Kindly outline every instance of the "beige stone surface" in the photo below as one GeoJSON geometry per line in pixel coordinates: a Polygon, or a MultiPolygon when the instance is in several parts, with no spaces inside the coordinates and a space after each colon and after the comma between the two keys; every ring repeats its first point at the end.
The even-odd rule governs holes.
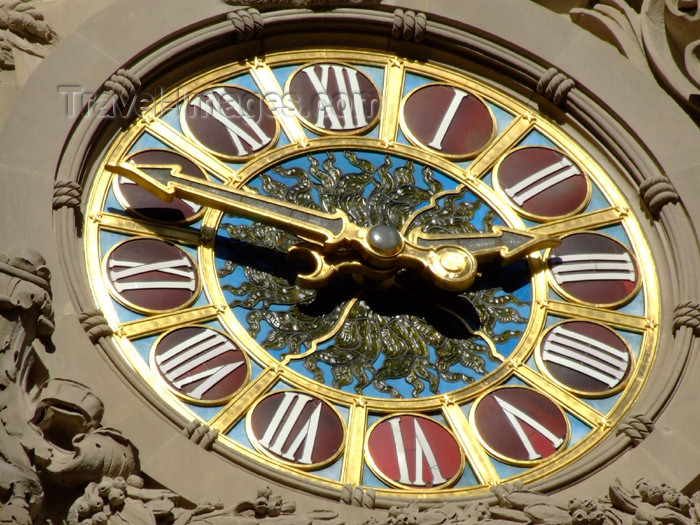
{"type": "MultiPolygon", "coordinates": [[[[368,509],[351,509],[337,503],[337,497],[313,495],[303,487],[286,486],[280,481],[270,481],[264,469],[254,473],[194,444],[127,379],[105,351],[92,344],[80,327],[76,294],[69,289],[82,268],[71,268],[60,236],[70,236],[67,210],[52,212],[53,182],[60,165],[62,174],[79,169],[83,158],[65,158],[66,145],[83,144],[90,138],[75,137],[78,120],[68,115],[62,87],[74,86],[93,94],[116,70],[137,61],[144,70],[163,52],[177,56],[177,50],[161,47],[202,20],[215,20],[233,8],[218,0],[57,0],[37,3],[61,38],[45,60],[17,53],[15,71],[0,72],[0,121],[5,123],[0,139],[0,204],[2,208],[0,239],[3,250],[14,251],[16,246],[28,246],[42,253],[52,271],[57,329],[53,340],[60,351],[45,358],[53,377],[68,377],[89,386],[105,404],[104,424],[118,428],[140,449],[142,470],[149,478],[192,501],[221,499],[229,505],[251,496],[257,488],[269,484],[276,493],[296,501],[301,514],[325,507],[344,514],[348,523],[361,523],[374,514],[368,509]]],[[[463,1],[386,0],[380,9],[390,12],[394,7],[424,11],[430,21],[445,23],[519,50],[525,58],[556,68],[573,79],[579,94],[594,94],[611,112],[598,120],[623,129],[638,140],[640,151],[653,153],[656,169],[673,183],[684,207],[671,219],[663,218],[664,226],[687,238],[687,255],[667,254],[686,272],[698,267],[691,255],[698,252],[695,226],[700,218],[700,128],[658,84],[649,70],[634,66],[608,44],[575,26],[566,17],[522,0],[463,1]],[[679,215],[690,219],[682,224],[679,215]]],[[[700,470],[700,417],[697,345],[688,328],[672,333],[673,311],[680,300],[700,300],[700,288],[684,285],[692,281],[691,276],[665,276],[663,343],[692,350],[677,389],[660,412],[653,432],[637,448],[630,447],[569,487],[546,487],[557,492],[555,499],[564,503],[573,497],[595,499],[606,493],[611,479],[620,476],[632,485],[638,477],[651,476],[681,489],[694,481],[700,470]]],[[[292,12],[286,15],[300,33],[307,24],[318,24],[322,13],[292,12]]],[[[589,134],[564,112],[561,124],[571,134],[585,140],[589,134]]],[[[679,243],[660,234],[651,241],[657,253],[676,248],[679,243]]],[[[263,50],[293,38],[273,35],[260,44],[263,50]]],[[[550,104],[532,92],[530,103],[554,114],[550,104]]],[[[333,35],[319,33],[313,37],[329,43],[333,35]]],[[[652,373],[653,380],[665,389],[664,377],[652,373]]],[[[388,36],[371,40],[395,46],[388,36]]],[[[674,261],[664,261],[664,269],[670,272],[674,261]]],[[[657,363],[654,369],[666,371],[664,363],[657,363]]],[[[650,232],[655,221],[645,217],[650,232]]],[[[82,261],[81,254],[72,254],[75,261],[82,261]]],[[[540,2],[558,10],[553,2],[540,2]]],[[[651,407],[655,400],[641,400],[651,407]]]]}

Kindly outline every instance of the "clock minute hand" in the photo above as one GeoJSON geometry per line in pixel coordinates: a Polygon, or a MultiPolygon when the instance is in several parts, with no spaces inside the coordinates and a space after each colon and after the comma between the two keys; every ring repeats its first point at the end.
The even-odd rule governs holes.
{"type": "Polygon", "coordinates": [[[224,186],[189,176],[180,172],[180,167],[176,165],[140,165],[127,162],[117,164],[108,164],[104,167],[109,172],[127,177],[163,200],[170,201],[175,197],[188,199],[201,205],[227,212],[285,230],[319,246],[322,252],[335,251],[352,239],[359,237],[359,229],[340,211],[331,214],[302,207],[280,200],[256,194],[248,191],[224,186]]]}
{"type": "Polygon", "coordinates": [[[493,232],[470,234],[428,234],[416,229],[410,232],[408,237],[419,246],[436,248],[447,245],[454,246],[459,246],[469,251],[477,261],[482,262],[498,257],[506,264],[516,261],[537,250],[558,246],[562,241],[557,237],[524,230],[518,230],[494,225],[493,232]]]}

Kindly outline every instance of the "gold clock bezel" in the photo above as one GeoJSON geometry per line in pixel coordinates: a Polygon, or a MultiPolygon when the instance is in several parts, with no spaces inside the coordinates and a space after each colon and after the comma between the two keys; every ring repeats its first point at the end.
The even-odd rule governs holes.
{"type": "MultiPolygon", "coordinates": [[[[586,173],[613,209],[621,210],[618,224],[624,229],[632,246],[631,253],[637,260],[647,260],[653,263],[638,268],[643,293],[644,311],[636,317],[646,325],[637,331],[641,334],[640,355],[629,377],[628,394],[623,396],[591,426],[591,430],[573,446],[545,460],[526,473],[504,478],[497,481],[521,480],[527,482],[539,480],[570,465],[593,449],[625,415],[636,400],[648,376],[656,350],[660,301],[653,259],[638,218],[625,215],[627,200],[616,186],[610,183],[616,174],[607,175],[596,161],[553,123],[503,92],[461,71],[440,65],[403,60],[385,52],[353,51],[338,49],[275,53],[266,56],[264,63],[279,66],[327,59],[330,52],[338,60],[386,67],[384,87],[380,93],[385,95],[389,69],[399,64],[402,72],[414,73],[447,83],[454,83],[513,114],[514,118],[527,119],[531,126],[545,135],[573,161],[586,168],[586,173]]],[[[120,355],[137,370],[164,400],[185,419],[199,418],[153,383],[138,362],[140,357],[124,333],[128,324],[121,321],[111,306],[94,253],[100,253],[100,230],[114,224],[103,212],[105,193],[104,163],[126,156],[141,132],[161,116],[154,107],[152,112],[126,129],[112,143],[101,161],[87,199],[85,250],[86,264],[93,283],[93,293],[99,305],[104,305],[105,315],[115,330],[120,355]]],[[[315,150],[315,141],[336,141],[338,147],[360,141],[390,153],[413,147],[425,159],[426,151],[414,146],[402,145],[387,139],[383,119],[398,129],[400,112],[397,107],[382,106],[379,139],[363,139],[359,137],[325,137],[292,143],[283,155],[273,148],[268,154],[283,157],[296,148],[297,153],[315,150]]],[[[214,418],[224,426],[211,425],[221,432],[218,439],[246,458],[256,460],[301,482],[310,480],[323,486],[340,489],[349,479],[332,480],[277,462],[247,448],[225,435],[234,424],[214,418]]],[[[596,315],[596,309],[583,304],[567,304],[564,310],[555,297],[543,297],[532,303],[531,309],[543,322],[527,337],[535,339],[541,337],[547,315],[562,317],[596,315]]],[[[186,80],[186,86],[202,89],[223,76],[233,77],[257,67],[251,62],[219,67],[186,80]]],[[[391,400],[369,407],[376,412],[444,411],[455,399],[437,397],[428,404],[393,404],[391,400]]],[[[242,185],[245,181],[229,166],[211,160],[211,155],[202,153],[202,157],[192,161],[205,168],[208,174],[232,185],[242,185]]],[[[440,489],[439,494],[449,497],[461,497],[484,492],[492,480],[477,477],[478,485],[440,489]]],[[[541,225],[544,232],[581,223],[571,231],[585,231],[597,227],[594,218],[582,217],[578,221],[558,220],[541,225]]],[[[411,490],[398,492],[392,488],[379,487],[374,489],[379,496],[427,499],[436,494],[411,490]]],[[[508,361],[501,382],[527,368],[525,362],[535,349],[534,343],[520,359],[508,361]]],[[[198,268],[203,269],[208,260],[202,254],[211,249],[213,241],[203,236],[195,242],[179,240],[185,244],[198,244],[198,268]]],[[[213,311],[211,319],[218,319],[227,327],[225,304],[206,295],[213,311]]],[[[162,227],[158,238],[177,240],[180,233],[176,227],[162,227]]],[[[547,280],[543,267],[546,257],[532,257],[537,278],[547,280]]],[[[471,391],[468,397],[473,399],[495,385],[496,381],[481,379],[481,389],[471,391]]],[[[284,367],[266,369],[277,380],[287,380],[290,372],[284,367]]],[[[466,168],[462,176],[468,184],[479,184],[478,175],[466,168]]],[[[347,399],[324,397],[329,402],[352,408],[347,399]]],[[[250,344],[243,334],[228,333],[238,343],[250,344]]],[[[208,210],[203,221],[215,221],[215,213],[208,210]]],[[[153,327],[160,326],[164,321],[153,315],[153,327]]],[[[624,315],[613,312],[610,316],[624,320],[624,315]]],[[[167,97],[182,89],[182,85],[172,89],[167,97]]],[[[177,102],[161,109],[164,114],[177,102]]],[[[364,403],[366,399],[359,397],[352,402],[364,403]]],[[[138,223],[130,231],[140,232],[138,223]]],[[[485,164],[487,173],[494,165],[485,164]]],[[[472,164],[482,159],[479,154],[472,164]]],[[[474,458],[466,458],[471,465],[474,458]]],[[[497,196],[499,203],[505,197],[497,196]]],[[[188,153],[195,155],[193,147],[188,153]]],[[[168,146],[177,147],[164,140],[168,146]]]]}

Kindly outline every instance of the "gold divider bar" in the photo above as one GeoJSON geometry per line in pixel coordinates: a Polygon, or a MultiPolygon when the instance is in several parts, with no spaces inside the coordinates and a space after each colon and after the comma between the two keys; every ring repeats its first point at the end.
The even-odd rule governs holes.
{"type": "Polygon", "coordinates": [[[135,339],[145,337],[171,329],[186,325],[205,322],[216,318],[219,313],[219,309],[216,306],[210,305],[187,309],[173,313],[169,313],[157,315],[142,319],[125,323],[119,326],[117,333],[130,339],[135,339]]]}
{"type": "Polygon", "coordinates": [[[388,144],[397,140],[400,113],[400,109],[403,91],[405,69],[402,61],[397,58],[392,58],[385,68],[385,75],[381,101],[382,107],[381,123],[379,133],[379,138],[388,144]]]}
{"type": "Polygon", "coordinates": [[[515,375],[528,384],[534,387],[549,397],[557,403],[564,406],[570,412],[590,426],[594,428],[598,428],[603,425],[605,421],[603,415],[572,394],[556,385],[530,368],[524,365],[520,365],[514,370],[515,375]]]}
{"type": "Polygon", "coordinates": [[[351,483],[357,485],[361,484],[364,464],[363,456],[368,412],[367,405],[358,400],[350,409],[350,413],[346,437],[345,452],[343,458],[343,464],[341,476],[341,483],[346,484],[351,483]]]}
{"type": "Polygon", "coordinates": [[[233,398],[229,402],[209,423],[210,427],[223,434],[229,431],[247,412],[251,406],[275,384],[279,376],[279,367],[272,367],[266,369],[245,387],[233,398]]]}
{"type": "Polygon", "coordinates": [[[636,332],[643,332],[654,327],[648,318],[609,310],[581,305],[560,301],[546,301],[545,305],[547,312],[552,315],[570,318],[583,319],[600,322],[615,327],[625,329],[636,332]]]}
{"type": "Polygon", "coordinates": [[[494,485],[500,483],[500,478],[489,456],[479,442],[467,418],[463,412],[460,406],[454,403],[446,403],[442,408],[443,415],[451,428],[455,433],[460,444],[466,455],[467,460],[479,482],[486,485],[494,485]]]}
{"type": "Polygon", "coordinates": [[[527,135],[534,126],[535,119],[531,114],[527,113],[515,118],[506,128],[501,134],[497,136],[494,140],[469,166],[467,170],[469,175],[475,178],[483,178],[487,173],[489,169],[495,165],[499,158],[516,145],[527,135]]]}
{"type": "Polygon", "coordinates": [[[183,243],[193,245],[198,245],[201,241],[201,233],[197,230],[189,230],[162,224],[158,224],[146,221],[103,212],[98,216],[94,220],[104,229],[124,234],[133,235],[156,236],[183,243]]]}
{"type": "Polygon", "coordinates": [[[295,115],[296,110],[291,107],[287,107],[285,95],[274,74],[270,67],[262,61],[256,59],[250,69],[250,73],[266,102],[280,124],[285,134],[291,142],[305,147],[307,141],[307,137],[303,127],[295,115]]]}
{"type": "Polygon", "coordinates": [[[156,138],[169,145],[182,154],[197,164],[203,165],[210,173],[223,182],[227,182],[235,178],[235,171],[221,162],[213,156],[200,149],[186,137],[175,130],[158,118],[147,121],[146,130],[156,138]]]}
{"type": "Polygon", "coordinates": [[[551,222],[530,228],[529,231],[535,232],[548,235],[557,235],[561,236],[575,232],[596,229],[621,222],[628,213],[627,209],[620,207],[610,207],[569,218],[551,222]]]}

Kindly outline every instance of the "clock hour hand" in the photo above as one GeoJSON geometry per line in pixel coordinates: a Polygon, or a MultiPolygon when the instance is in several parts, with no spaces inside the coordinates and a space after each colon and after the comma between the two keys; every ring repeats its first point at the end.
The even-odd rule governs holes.
{"type": "Polygon", "coordinates": [[[351,273],[367,279],[386,283],[398,270],[411,269],[440,288],[452,291],[463,291],[471,285],[476,275],[476,262],[468,250],[452,243],[443,243],[436,247],[419,245],[409,241],[393,227],[382,225],[366,228],[357,226],[342,212],[327,213],[299,206],[285,201],[206,181],[182,174],[178,165],[141,165],[125,162],[118,164],[107,164],[105,168],[109,172],[129,178],[163,200],[172,200],[175,196],[275,227],[296,235],[305,240],[314,248],[307,254],[318,270],[302,278],[301,282],[308,286],[322,287],[333,273],[351,273]]]}
{"type": "Polygon", "coordinates": [[[107,164],[105,168],[112,173],[129,178],[163,200],[170,201],[175,197],[188,199],[202,205],[230,213],[285,230],[317,245],[324,252],[334,251],[349,240],[359,235],[358,228],[340,211],[331,214],[302,207],[287,202],[246,191],[213,183],[181,173],[178,165],[139,165],[127,162],[118,164],[107,164]]]}
{"type": "Polygon", "coordinates": [[[479,263],[499,257],[505,265],[518,260],[535,251],[558,246],[562,241],[557,237],[525,230],[518,230],[500,226],[494,226],[493,232],[468,234],[429,234],[416,229],[412,230],[408,236],[410,240],[420,246],[436,248],[447,245],[454,246],[459,246],[469,251],[479,263]]]}

